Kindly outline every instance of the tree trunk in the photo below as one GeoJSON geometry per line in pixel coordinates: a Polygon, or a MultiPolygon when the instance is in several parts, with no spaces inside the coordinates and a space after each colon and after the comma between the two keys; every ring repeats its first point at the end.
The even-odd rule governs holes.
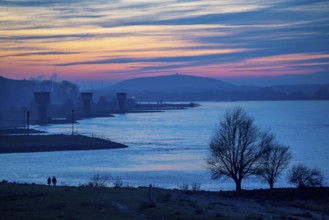
{"type": "Polygon", "coordinates": [[[270,179],[269,181],[270,189],[273,189],[274,181],[270,179]]]}
{"type": "Polygon", "coordinates": [[[241,179],[236,179],[238,180],[235,180],[236,187],[236,191],[241,191],[242,190],[241,185],[241,179]]]}

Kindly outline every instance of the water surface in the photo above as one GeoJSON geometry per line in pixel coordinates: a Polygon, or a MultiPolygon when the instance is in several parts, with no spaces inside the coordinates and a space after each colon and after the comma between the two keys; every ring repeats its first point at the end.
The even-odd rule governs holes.
{"type": "MultiPolygon", "coordinates": [[[[202,107],[184,110],[173,110],[160,113],[142,113],[118,115],[112,118],[97,118],[81,120],[75,127],[77,133],[105,138],[128,145],[126,149],[82,151],[6,154],[0,155],[0,178],[11,181],[45,183],[48,176],[56,176],[60,184],[77,185],[88,182],[95,173],[111,175],[113,180],[119,179],[125,183],[136,186],[152,184],[159,187],[176,188],[184,184],[200,183],[203,189],[217,190],[224,189],[234,189],[234,184],[230,181],[211,180],[209,172],[206,168],[206,160],[208,153],[208,145],[219,119],[223,117],[226,110],[235,106],[242,106],[255,119],[255,123],[262,129],[269,129],[274,132],[281,143],[290,146],[293,157],[292,164],[301,163],[321,169],[329,179],[329,135],[329,101],[264,101],[262,102],[213,102],[201,103],[202,107]]],[[[58,133],[71,134],[71,125],[49,125],[36,128],[52,133],[58,133]]],[[[268,186],[252,179],[243,182],[243,188],[263,188],[268,186]]],[[[288,186],[285,175],[276,186],[288,186]]]]}

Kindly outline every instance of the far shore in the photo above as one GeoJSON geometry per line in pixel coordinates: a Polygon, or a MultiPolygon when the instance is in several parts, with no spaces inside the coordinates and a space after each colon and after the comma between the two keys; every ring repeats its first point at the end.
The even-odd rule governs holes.
{"type": "Polygon", "coordinates": [[[12,127],[4,128],[0,128],[0,135],[5,135],[16,134],[16,135],[20,134],[24,135],[25,134],[37,134],[46,133],[46,132],[34,129],[28,129],[23,127],[17,126],[19,127],[12,127]]]}
{"type": "Polygon", "coordinates": [[[70,135],[59,134],[55,135],[0,135],[0,154],[7,153],[17,153],[38,152],[61,151],[86,150],[114,149],[120,148],[124,148],[128,147],[126,145],[99,138],[79,135],[70,135]]]}

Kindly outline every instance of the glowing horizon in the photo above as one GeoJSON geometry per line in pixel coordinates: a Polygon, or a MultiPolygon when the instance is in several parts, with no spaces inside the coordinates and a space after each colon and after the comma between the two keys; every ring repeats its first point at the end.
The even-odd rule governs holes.
{"type": "Polygon", "coordinates": [[[61,80],[113,82],[138,77],[168,75],[177,73],[221,79],[239,77],[261,77],[291,74],[329,73],[329,19],[327,15],[329,11],[329,1],[319,1],[299,3],[289,0],[271,3],[258,0],[252,1],[243,0],[225,1],[193,1],[169,0],[157,2],[149,0],[89,1],[68,0],[64,2],[59,0],[52,1],[30,0],[15,1],[5,0],[0,2],[0,76],[17,79],[43,76],[49,78],[56,73],[61,80]]]}

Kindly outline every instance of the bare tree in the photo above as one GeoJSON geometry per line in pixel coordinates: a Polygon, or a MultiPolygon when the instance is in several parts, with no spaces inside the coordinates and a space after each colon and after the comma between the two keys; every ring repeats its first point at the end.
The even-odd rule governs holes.
{"type": "Polygon", "coordinates": [[[268,183],[271,189],[273,189],[274,184],[284,169],[286,169],[292,157],[288,146],[284,146],[276,142],[274,137],[272,134],[272,139],[270,142],[270,150],[263,154],[260,158],[259,165],[260,165],[256,173],[261,179],[262,180],[268,183]]]}
{"type": "Polygon", "coordinates": [[[255,126],[252,118],[248,116],[244,110],[240,107],[238,107],[226,112],[225,117],[220,122],[217,130],[212,138],[209,146],[211,155],[209,157],[207,162],[213,179],[230,178],[235,182],[237,191],[241,190],[241,181],[254,173],[257,165],[257,162],[262,155],[268,151],[272,138],[268,132],[263,133],[255,126]]]}
{"type": "Polygon", "coordinates": [[[320,170],[315,168],[312,169],[305,166],[305,165],[300,164],[298,165],[294,165],[291,170],[288,176],[288,178],[289,182],[299,188],[312,187],[321,187],[323,182],[324,177],[323,176],[320,170]]]}
{"type": "Polygon", "coordinates": [[[106,187],[110,179],[110,175],[108,174],[100,175],[102,174],[96,173],[92,176],[90,183],[89,181],[89,184],[90,186],[95,187],[106,187]]]}

